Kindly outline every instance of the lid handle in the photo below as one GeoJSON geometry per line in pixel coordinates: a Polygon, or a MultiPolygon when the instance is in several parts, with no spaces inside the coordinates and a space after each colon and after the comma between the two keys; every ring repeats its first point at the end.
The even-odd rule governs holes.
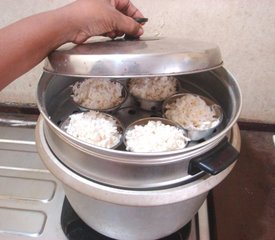
{"type": "MultiPolygon", "coordinates": [[[[143,24],[147,22],[148,22],[148,18],[133,18],[135,21],[141,24],[143,24]]],[[[135,36],[134,36],[126,34],[125,33],[124,39],[127,40],[136,40],[140,38],[135,36]]]]}

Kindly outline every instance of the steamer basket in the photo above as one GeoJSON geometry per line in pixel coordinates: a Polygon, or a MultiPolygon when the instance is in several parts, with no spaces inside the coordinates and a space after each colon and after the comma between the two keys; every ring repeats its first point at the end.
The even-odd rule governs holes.
{"type": "MultiPolygon", "coordinates": [[[[186,91],[205,96],[214,100],[221,106],[224,112],[224,117],[222,122],[212,135],[202,141],[194,142],[190,143],[185,149],[170,152],[158,153],[135,153],[125,151],[125,147],[122,144],[117,150],[105,149],[88,145],[73,138],[60,129],[59,124],[70,114],[77,110],[70,104],[67,86],[80,79],[77,77],[69,77],[44,73],[39,83],[38,90],[38,104],[41,114],[44,119],[44,132],[49,145],[60,161],[70,168],[87,178],[108,185],[123,188],[152,189],[173,186],[191,181],[201,176],[206,173],[215,174],[223,170],[234,161],[238,157],[236,151],[230,154],[229,160],[225,158],[220,169],[207,168],[197,163],[198,159],[202,159],[205,154],[209,155],[213,150],[213,154],[217,151],[215,147],[219,148],[219,145],[227,135],[239,116],[241,107],[241,96],[239,87],[236,81],[233,77],[226,69],[221,67],[215,70],[195,74],[183,75],[177,76],[181,84],[182,88],[186,91]]],[[[142,117],[152,116],[152,112],[147,112],[136,108],[130,96],[119,111],[114,115],[121,121],[125,128],[132,122],[142,117]]]]}

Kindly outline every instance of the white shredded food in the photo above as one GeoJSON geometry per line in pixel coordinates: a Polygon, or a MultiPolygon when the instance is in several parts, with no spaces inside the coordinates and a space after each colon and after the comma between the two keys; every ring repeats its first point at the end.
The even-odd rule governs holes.
{"type": "Polygon", "coordinates": [[[214,109],[207,105],[203,99],[198,96],[190,94],[186,94],[181,97],[176,99],[176,101],[170,104],[167,104],[165,114],[167,118],[180,124],[183,128],[190,129],[197,129],[202,130],[207,129],[212,127],[218,123],[218,117],[217,117],[214,109]]]}
{"type": "Polygon", "coordinates": [[[181,149],[185,147],[188,140],[185,136],[184,130],[178,128],[173,126],[164,124],[160,121],[148,121],[147,125],[134,125],[133,129],[129,129],[125,134],[126,145],[126,150],[134,152],[160,152],[171,151],[181,149]]]}
{"type": "Polygon", "coordinates": [[[141,98],[141,99],[154,100],[160,101],[163,100],[169,96],[175,94],[177,91],[177,79],[171,76],[166,76],[164,77],[160,77],[134,78],[129,81],[129,91],[133,96],[141,98]]]}
{"type": "Polygon", "coordinates": [[[65,131],[69,134],[87,143],[95,145],[100,147],[107,148],[111,148],[120,142],[121,136],[120,132],[118,130],[116,121],[112,118],[106,114],[94,111],[89,111],[89,112],[73,114],[69,116],[69,124],[65,127],[65,131]]]}
{"type": "Polygon", "coordinates": [[[73,93],[73,100],[79,105],[89,109],[106,109],[114,107],[120,104],[124,99],[122,95],[122,90],[123,88],[121,84],[115,81],[112,81],[108,79],[96,78],[90,78],[83,81],[77,82],[74,84],[72,89],[73,93]]]}

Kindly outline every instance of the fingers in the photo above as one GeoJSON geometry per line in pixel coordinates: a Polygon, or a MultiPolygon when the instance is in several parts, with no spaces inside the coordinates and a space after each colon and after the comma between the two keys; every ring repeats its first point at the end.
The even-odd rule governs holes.
{"type": "Polygon", "coordinates": [[[119,11],[128,16],[133,18],[136,17],[144,17],[142,13],[132,4],[130,0],[116,0],[115,3],[116,4],[115,6],[119,11]]]}
{"type": "Polygon", "coordinates": [[[116,20],[115,32],[118,33],[124,33],[132,36],[136,36],[137,37],[142,35],[143,34],[143,30],[142,26],[133,19],[130,17],[124,15],[120,13],[118,14],[120,15],[119,18],[120,18],[117,22],[116,20]]]}
{"type": "Polygon", "coordinates": [[[133,18],[143,17],[140,11],[128,0],[108,0],[104,1],[92,0],[79,0],[69,5],[65,10],[72,22],[74,27],[69,29],[75,30],[70,34],[72,36],[68,37],[75,43],[82,43],[88,38],[92,36],[107,36],[113,38],[127,34],[133,36],[138,37],[143,34],[142,25],[136,22],[133,18]],[[80,11],[83,14],[79,14],[80,11]]]}
{"type": "Polygon", "coordinates": [[[121,20],[117,21],[115,32],[122,32],[128,35],[134,36],[138,37],[143,34],[143,30],[142,26],[132,19],[135,18],[142,18],[144,17],[142,13],[132,4],[130,0],[114,0],[115,8],[121,13],[120,16],[121,20]]]}

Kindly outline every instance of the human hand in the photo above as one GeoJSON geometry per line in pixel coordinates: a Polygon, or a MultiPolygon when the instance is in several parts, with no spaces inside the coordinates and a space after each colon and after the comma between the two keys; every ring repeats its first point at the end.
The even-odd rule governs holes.
{"type": "Polygon", "coordinates": [[[67,17],[63,19],[68,19],[70,28],[70,32],[69,41],[79,44],[82,43],[92,36],[97,36],[101,35],[108,36],[112,38],[123,35],[124,33],[138,37],[143,34],[143,30],[141,25],[133,20],[133,18],[138,17],[143,17],[142,13],[128,0],[78,0],[67,6],[58,10],[67,17]]]}
{"type": "Polygon", "coordinates": [[[137,37],[143,34],[142,26],[132,18],[143,18],[142,13],[128,0],[77,0],[72,3],[63,7],[34,15],[23,19],[10,25],[0,29],[0,55],[4,60],[0,62],[0,90],[21,75],[29,70],[40,62],[52,51],[64,44],[70,42],[80,44],[86,41],[89,37],[103,35],[113,38],[125,34],[137,37]],[[13,68],[11,72],[11,65],[13,68]]]}

